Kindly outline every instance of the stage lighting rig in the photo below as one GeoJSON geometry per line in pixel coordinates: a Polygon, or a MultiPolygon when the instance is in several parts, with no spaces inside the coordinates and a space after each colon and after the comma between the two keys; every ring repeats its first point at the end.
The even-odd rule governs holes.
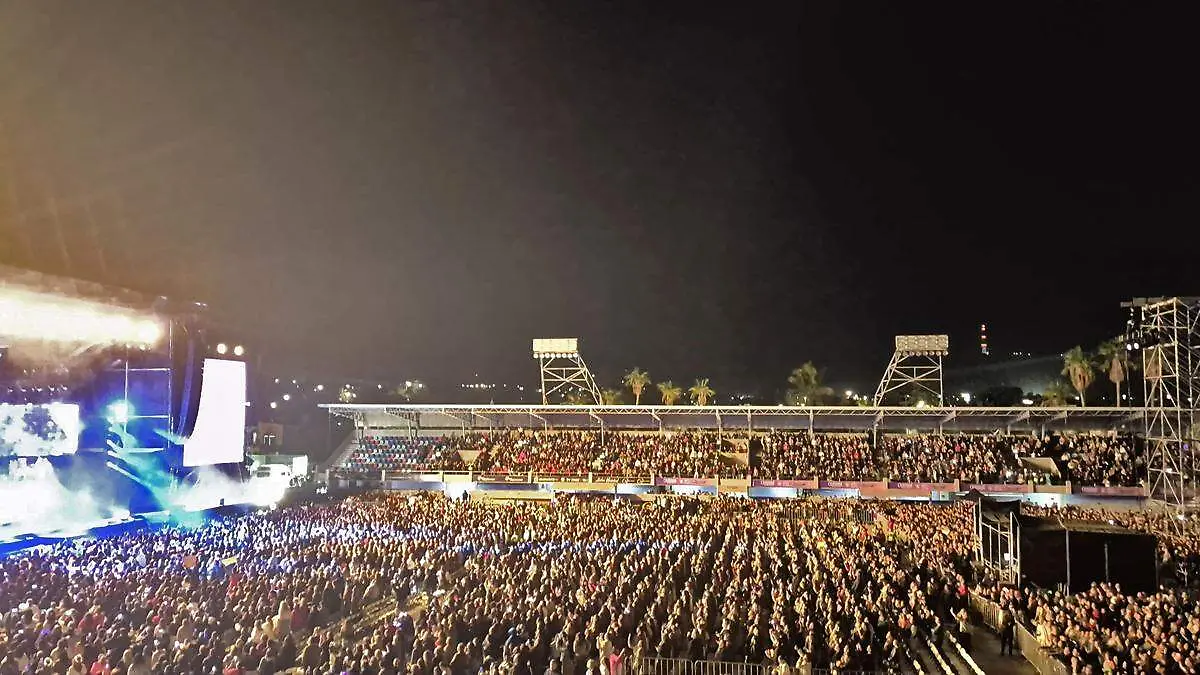
{"type": "Polygon", "coordinates": [[[14,340],[28,340],[96,345],[104,344],[138,346],[153,346],[163,338],[164,331],[157,318],[122,308],[84,300],[8,290],[0,290],[0,336],[14,340]]]}

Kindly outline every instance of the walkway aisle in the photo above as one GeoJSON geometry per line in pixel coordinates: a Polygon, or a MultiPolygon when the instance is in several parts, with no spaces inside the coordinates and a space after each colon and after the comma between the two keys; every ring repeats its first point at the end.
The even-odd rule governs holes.
{"type": "Polygon", "coordinates": [[[1036,669],[1020,654],[1019,650],[1015,651],[1015,656],[1004,655],[1000,657],[1000,642],[999,637],[986,628],[976,625],[972,635],[974,642],[971,656],[979,667],[988,675],[1036,675],[1036,669]]]}

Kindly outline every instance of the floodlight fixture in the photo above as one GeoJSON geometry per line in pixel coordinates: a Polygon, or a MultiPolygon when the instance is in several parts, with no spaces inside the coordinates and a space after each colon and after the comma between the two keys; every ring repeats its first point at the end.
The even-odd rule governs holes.
{"type": "Polygon", "coordinates": [[[228,351],[228,347],[224,342],[216,344],[216,352],[221,355],[225,355],[228,351]]]}
{"type": "Polygon", "coordinates": [[[579,354],[578,343],[578,338],[540,338],[532,340],[532,350],[535,358],[568,358],[579,354]]]}
{"type": "Polygon", "coordinates": [[[947,356],[949,347],[948,348],[948,335],[899,335],[895,337],[895,351],[906,356],[947,356]]]}
{"type": "Polygon", "coordinates": [[[938,335],[895,335],[895,350],[877,389],[874,399],[875,405],[882,405],[886,396],[904,389],[927,392],[933,396],[935,405],[943,404],[942,369],[942,359],[949,353],[949,342],[947,334],[938,335]]]}
{"type": "Polygon", "coordinates": [[[238,345],[233,348],[233,352],[234,356],[240,357],[244,355],[245,351],[244,347],[242,345],[238,345]]]}
{"type": "Polygon", "coordinates": [[[578,338],[539,338],[532,341],[532,354],[534,359],[539,362],[543,396],[543,404],[548,404],[550,395],[570,389],[579,389],[586,393],[597,405],[601,403],[600,389],[579,352],[578,338]]]}

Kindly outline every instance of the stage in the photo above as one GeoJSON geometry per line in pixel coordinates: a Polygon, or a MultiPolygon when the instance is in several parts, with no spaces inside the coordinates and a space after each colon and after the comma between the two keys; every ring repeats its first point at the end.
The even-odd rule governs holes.
{"type": "Polygon", "coordinates": [[[73,524],[53,529],[43,528],[36,532],[18,532],[10,525],[0,525],[0,558],[21,551],[40,546],[52,546],[76,539],[109,538],[144,530],[150,530],[168,526],[198,526],[215,519],[243,514],[261,507],[248,503],[244,504],[228,504],[200,510],[161,511],[141,514],[134,516],[126,515],[90,522],[73,524]]]}

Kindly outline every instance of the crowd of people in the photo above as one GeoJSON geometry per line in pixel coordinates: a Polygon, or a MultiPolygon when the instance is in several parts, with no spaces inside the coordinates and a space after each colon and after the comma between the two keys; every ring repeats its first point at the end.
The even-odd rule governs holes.
{"type": "Polygon", "coordinates": [[[725,455],[734,451],[733,446],[715,433],[692,431],[661,433],[609,432],[589,431],[559,432],[523,430],[507,430],[451,440],[481,450],[474,467],[481,472],[502,472],[580,475],[594,474],[616,476],[730,477],[745,476],[745,467],[725,455]]]}
{"type": "Polygon", "coordinates": [[[634,477],[733,478],[855,480],[886,480],[910,482],[1031,483],[1059,483],[1068,480],[1080,485],[1136,486],[1145,478],[1145,462],[1132,438],[1107,436],[1031,436],[964,434],[883,434],[776,431],[753,436],[697,430],[660,432],[504,429],[440,437],[392,438],[382,452],[379,441],[366,436],[342,466],[350,470],[440,471],[469,469],[484,473],[577,476],[593,475],[634,477]]]}
{"type": "Polygon", "coordinates": [[[1073,521],[1106,523],[1157,536],[1160,548],[1159,557],[1164,565],[1159,580],[1171,580],[1173,587],[1161,586],[1156,593],[1125,593],[1117,583],[1095,583],[1083,592],[1068,594],[1061,590],[1002,584],[983,578],[975,591],[998,604],[1009,619],[1026,627],[1041,645],[1061,660],[1071,673],[1193,673],[1200,669],[1200,605],[1194,592],[1189,590],[1188,567],[1194,576],[1200,548],[1200,520],[1164,511],[1093,507],[1065,506],[1050,507],[1022,504],[1022,515],[1073,521]]]}
{"type": "Polygon", "coordinates": [[[1053,479],[1050,472],[1021,461],[1022,457],[1030,457],[1033,443],[1029,437],[955,434],[951,435],[912,435],[883,437],[880,444],[887,475],[895,480],[921,482],[950,482],[956,480],[973,483],[1014,483],[1049,482],[1053,479]]]}
{"type": "Polygon", "coordinates": [[[754,476],[767,479],[877,480],[881,478],[880,466],[868,434],[830,434],[802,432],[773,432],[761,438],[761,451],[750,456],[754,476]]]}
{"type": "Polygon", "coordinates": [[[1200,665],[1200,607],[1195,596],[1180,589],[1164,589],[1154,593],[1123,594],[1119,584],[1096,583],[1083,592],[1067,594],[1062,591],[984,583],[975,588],[976,592],[998,604],[1009,619],[1025,626],[1031,631],[1040,646],[1047,649],[1073,673],[1195,673],[1200,665]]]}
{"type": "Polygon", "coordinates": [[[93,674],[236,673],[504,673],[621,674],[627,665],[651,656],[839,668],[884,668],[908,657],[908,638],[916,627],[933,629],[963,605],[967,580],[957,572],[971,555],[970,506],[909,506],[817,500],[764,503],[733,499],[666,498],[654,504],[562,498],[553,503],[494,504],[390,493],[217,520],[199,528],[144,531],[110,539],[77,541],[15,555],[0,563],[0,673],[89,673],[93,674]],[[363,609],[389,603],[401,613],[355,622],[363,609]]]}
{"type": "Polygon", "coordinates": [[[1066,479],[1086,485],[1121,486],[1137,486],[1146,475],[1145,457],[1140,444],[1129,438],[1116,438],[1104,436],[1061,436],[1048,439],[1040,450],[1041,454],[1055,459],[1061,467],[1066,479]]]}

